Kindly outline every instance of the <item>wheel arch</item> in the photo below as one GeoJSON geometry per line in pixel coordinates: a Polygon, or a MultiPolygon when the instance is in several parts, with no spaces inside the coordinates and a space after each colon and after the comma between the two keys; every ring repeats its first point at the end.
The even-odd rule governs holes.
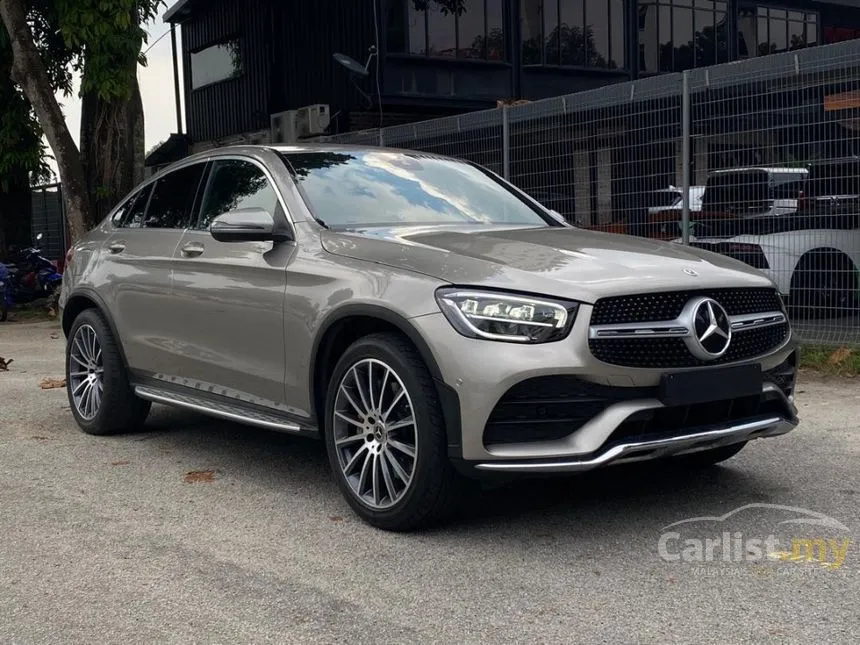
{"type": "Polygon", "coordinates": [[[806,263],[820,261],[825,258],[833,260],[829,258],[838,258],[839,261],[846,261],[851,268],[856,272],[858,266],[846,251],[830,246],[825,246],[806,250],[800,256],[792,269],[791,280],[793,285],[797,273],[805,268],[806,263]]]}
{"type": "Polygon", "coordinates": [[[447,428],[449,453],[453,456],[459,453],[461,443],[459,398],[454,390],[445,384],[437,361],[428,343],[407,318],[381,305],[358,304],[346,305],[331,314],[323,322],[314,340],[309,369],[309,383],[310,401],[320,434],[324,429],[324,412],[326,388],[339,358],[350,344],[371,333],[386,331],[398,333],[408,339],[418,352],[428,369],[434,381],[447,428]]]}
{"type": "Polygon", "coordinates": [[[128,364],[118,331],[106,305],[97,293],[88,289],[80,289],[72,293],[67,299],[62,311],[61,323],[64,336],[68,338],[69,333],[76,318],[84,311],[90,309],[96,309],[102,316],[110,329],[115,341],[124,367],[128,370],[128,364]]]}

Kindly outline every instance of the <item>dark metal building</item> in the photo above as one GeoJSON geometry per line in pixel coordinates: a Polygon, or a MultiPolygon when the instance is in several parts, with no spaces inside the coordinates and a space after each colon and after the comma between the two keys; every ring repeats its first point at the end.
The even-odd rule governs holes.
{"type": "Polygon", "coordinates": [[[164,20],[181,27],[183,71],[187,137],[174,138],[175,148],[158,150],[158,164],[183,156],[187,149],[217,144],[239,135],[252,142],[270,138],[274,114],[317,104],[326,105],[325,132],[332,133],[405,122],[495,106],[498,100],[543,98],[648,76],[860,37],[860,0],[836,0],[826,3],[803,0],[754,1],[739,0],[290,0],[180,0],[169,9],[164,20]],[[352,57],[367,74],[351,72],[332,57],[336,52],[352,57]]]}

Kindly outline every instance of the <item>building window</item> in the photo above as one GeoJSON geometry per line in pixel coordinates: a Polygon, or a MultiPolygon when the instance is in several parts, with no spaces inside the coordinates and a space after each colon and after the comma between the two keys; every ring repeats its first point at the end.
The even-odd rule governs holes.
{"type": "Polygon", "coordinates": [[[243,69],[239,43],[236,39],[227,42],[215,45],[190,54],[192,89],[198,89],[222,81],[241,76],[243,69]]]}
{"type": "Polygon", "coordinates": [[[711,0],[640,0],[638,7],[639,33],[639,63],[641,72],[679,72],[691,68],[715,65],[729,60],[728,49],[727,2],[711,0]]]}
{"type": "Polygon", "coordinates": [[[624,67],[624,0],[521,0],[522,61],[524,65],[554,65],[616,69],[624,67]]]}
{"type": "Polygon", "coordinates": [[[421,56],[468,59],[505,60],[504,0],[388,0],[386,13],[387,51],[394,53],[405,53],[421,56]]]}
{"type": "Polygon", "coordinates": [[[766,6],[743,6],[739,8],[738,23],[738,53],[740,58],[752,57],[787,51],[816,45],[819,41],[818,28],[818,17],[817,13],[794,11],[789,9],[766,6]]]}

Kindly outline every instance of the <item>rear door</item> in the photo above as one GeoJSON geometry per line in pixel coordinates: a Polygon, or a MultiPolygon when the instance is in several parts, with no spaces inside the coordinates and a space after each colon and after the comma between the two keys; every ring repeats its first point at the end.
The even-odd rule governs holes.
{"type": "Polygon", "coordinates": [[[106,243],[104,257],[109,266],[110,285],[106,285],[110,307],[130,368],[139,374],[175,373],[173,342],[169,332],[174,309],[171,293],[171,277],[174,252],[188,223],[206,163],[196,163],[173,171],[140,190],[127,208],[121,208],[114,220],[115,229],[106,243]]]}
{"type": "Polygon", "coordinates": [[[268,407],[283,406],[285,361],[284,306],[287,266],[294,255],[294,242],[218,242],[209,234],[209,225],[217,216],[239,208],[261,207],[275,219],[287,220],[284,208],[271,176],[262,164],[249,158],[226,157],[213,160],[196,222],[184,234],[174,253],[175,270],[173,279],[175,326],[171,332],[173,347],[182,367],[181,384],[238,400],[268,407]]]}

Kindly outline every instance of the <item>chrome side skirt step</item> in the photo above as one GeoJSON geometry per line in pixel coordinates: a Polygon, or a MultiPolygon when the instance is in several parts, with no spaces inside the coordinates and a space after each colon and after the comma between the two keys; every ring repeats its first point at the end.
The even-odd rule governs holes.
{"type": "Polygon", "coordinates": [[[134,394],[142,399],[167,405],[188,409],[207,415],[231,421],[276,431],[296,434],[305,433],[309,430],[295,423],[288,421],[282,416],[274,412],[247,409],[226,402],[216,401],[189,393],[182,393],[158,388],[147,385],[138,385],[134,387],[134,394]]]}

